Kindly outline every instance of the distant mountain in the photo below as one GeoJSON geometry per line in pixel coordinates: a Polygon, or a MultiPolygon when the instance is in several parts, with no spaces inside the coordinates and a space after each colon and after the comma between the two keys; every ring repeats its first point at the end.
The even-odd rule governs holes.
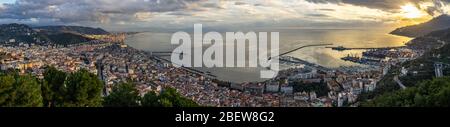
{"type": "Polygon", "coordinates": [[[96,28],[77,26],[43,26],[41,27],[35,27],[35,29],[40,31],[49,33],[50,34],[67,33],[79,34],[84,35],[88,34],[93,35],[103,35],[108,34],[110,33],[100,28],[96,28]]]}
{"type": "Polygon", "coordinates": [[[15,24],[6,24],[0,25],[0,43],[7,42],[15,43],[16,42],[20,42],[29,43],[33,42],[44,43],[50,40],[44,35],[36,31],[35,31],[30,27],[26,25],[21,24],[17,24],[13,23],[15,24]]]}
{"type": "Polygon", "coordinates": [[[449,42],[450,42],[450,28],[446,28],[448,29],[439,30],[431,32],[426,35],[414,38],[414,39],[410,41],[407,45],[412,48],[417,49],[422,49],[427,51],[436,49],[437,48],[449,42]]]}
{"type": "Polygon", "coordinates": [[[450,16],[445,14],[444,14],[429,21],[421,24],[403,27],[401,28],[399,28],[391,32],[391,34],[403,36],[414,37],[424,36],[433,31],[441,30],[445,29],[450,28],[450,16]]]}
{"type": "Polygon", "coordinates": [[[13,45],[16,44],[23,43],[46,44],[59,44],[63,45],[72,44],[76,44],[90,41],[92,40],[81,35],[87,33],[105,33],[104,30],[84,27],[42,27],[42,29],[38,30],[32,28],[27,25],[21,24],[17,24],[6,24],[0,25],[0,43],[4,43],[13,45]],[[82,31],[84,33],[78,33],[82,31]]]}
{"type": "MultiPolygon", "coordinates": [[[[358,99],[364,100],[361,105],[364,107],[372,107],[376,106],[389,107],[410,107],[408,106],[417,107],[423,107],[424,101],[420,99],[424,97],[426,98],[431,96],[438,97],[434,95],[442,96],[443,100],[431,100],[426,103],[430,102],[436,106],[450,106],[447,104],[443,104],[444,101],[448,102],[449,94],[443,94],[444,91],[440,91],[447,81],[431,82],[433,83],[437,83],[437,87],[435,86],[429,87],[424,85],[424,81],[429,81],[435,79],[435,63],[439,63],[450,64],[450,28],[443,30],[435,31],[423,36],[415,38],[409,45],[415,49],[429,49],[420,57],[414,60],[405,62],[397,66],[392,66],[391,70],[383,77],[377,85],[375,92],[369,93],[365,93],[358,99]],[[408,87],[406,90],[402,90],[394,79],[400,74],[402,68],[407,69],[409,73],[404,76],[400,76],[399,80],[408,87]],[[418,91],[416,90],[424,90],[424,92],[418,91]]],[[[446,77],[450,76],[450,67],[443,67],[443,73],[446,77]]],[[[430,105],[426,105],[425,107],[430,107],[430,105]]]]}
{"type": "Polygon", "coordinates": [[[450,42],[450,28],[447,29],[435,31],[432,32],[425,36],[433,37],[434,38],[438,38],[438,39],[446,42],[450,42]]]}
{"type": "Polygon", "coordinates": [[[60,33],[58,34],[51,34],[47,35],[48,37],[53,43],[63,45],[67,45],[76,44],[84,42],[88,42],[92,40],[92,39],[87,38],[81,35],[69,33],[60,33]]]}

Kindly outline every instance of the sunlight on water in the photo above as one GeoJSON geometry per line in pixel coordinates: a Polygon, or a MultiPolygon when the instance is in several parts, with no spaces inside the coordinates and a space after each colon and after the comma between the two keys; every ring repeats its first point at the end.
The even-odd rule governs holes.
{"type": "MultiPolygon", "coordinates": [[[[331,43],[335,46],[341,46],[353,48],[370,47],[391,47],[402,46],[407,42],[411,40],[411,38],[404,37],[387,34],[390,30],[368,30],[358,29],[318,30],[310,29],[306,30],[302,29],[277,30],[271,29],[266,31],[260,30],[266,32],[280,32],[280,48],[282,53],[304,45],[326,43],[331,43]]],[[[347,54],[361,55],[363,50],[335,51],[327,48],[319,47],[310,47],[312,48],[307,48],[288,54],[291,56],[306,60],[310,62],[316,63],[326,67],[335,68],[342,66],[359,66],[356,64],[340,60],[340,58],[349,55],[347,54]]],[[[133,35],[127,38],[127,44],[135,48],[148,51],[169,51],[177,47],[170,44],[171,37],[172,33],[141,33],[139,34],[133,35]]],[[[263,79],[259,79],[259,70],[262,68],[209,68],[211,69],[201,68],[201,70],[208,71],[217,76],[221,79],[235,82],[260,81],[263,79]]]]}

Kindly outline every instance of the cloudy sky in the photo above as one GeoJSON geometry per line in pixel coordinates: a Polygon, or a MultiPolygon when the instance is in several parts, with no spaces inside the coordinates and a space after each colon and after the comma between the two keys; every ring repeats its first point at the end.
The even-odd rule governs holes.
{"type": "Polygon", "coordinates": [[[398,26],[419,23],[428,20],[434,16],[450,13],[450,0],[0,0],[0,24],[5,23],[24,23],[32,25],[72,25],[95,26],[102,27],[111,30],[134,30],[157,29],[176,29],[185,28],[191,26],[195,23],[201,23],[206,26],[220,28],[265,27],[296,28],[347,28],[389,26],[398,26]]]}

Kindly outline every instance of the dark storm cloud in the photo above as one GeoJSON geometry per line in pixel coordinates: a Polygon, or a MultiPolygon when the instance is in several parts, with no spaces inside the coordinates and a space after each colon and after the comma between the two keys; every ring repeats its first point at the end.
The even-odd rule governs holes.
{"type": "Polygon", "coordinates": [[[445,8],[445,4],[449,4],[450,2],[450,0],[440,0],[442,1],[437,0],[433,0],[434,6],[424,9],[431,15],[436,15],[446,13],[444,9],[445,8]]]}
{"type": "Polygon", "coordinates": [[[0,19],[28,19],[32,18],[45,19],[51,19],[63,22],[92,21],[99,22],[108,21],[110,18],[126,20],[133,20],[134,14],[141,12],[162,12],[179,10],[187,7],[191,3],[202,0],[18,0],[12,4],[4,4],[1,10],[0,19]]]}
{"type": "Polygon", "coordinates": [[[169,12],[168,15],[181,16],[192,16],[193,14],[183,11],[176,11],[174,12],[169,12]]]}
{"type": "Polygon", "coordinates": [[[320,11],[335,11],[335,9],[317,9],[320,11]]]}
{"type": "Polygon", "coordinates": [[[317,3],[343,3],[355,5],[359,6],[363,6],[371,8],[388,9],[394,9],[399,7],[399,5],[401,5],[407,2],[414,1],[421,1],[419,0],[308,0],[306,1],[317,3]]]}
{"type": "Polygon", "coordinates": [[[330,17],[328,15],[322,14],[306,14],[306,16],[313,17],[330,17]]]}

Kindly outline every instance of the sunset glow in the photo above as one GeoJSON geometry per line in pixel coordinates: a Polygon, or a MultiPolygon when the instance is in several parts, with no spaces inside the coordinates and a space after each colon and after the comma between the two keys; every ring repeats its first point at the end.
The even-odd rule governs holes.
{"type": "Polygon", "coordinates": [[[250,24],[255,27],[273,27],[332,28],[341,27],[345,28],[376,27],[396,27],[416,24],[425,22],[436,16],[447,13],[450,8],[445,1],[437,0],[427,0],[415,1],[411,0],[399,1],[386,0],[387,4],[374,4],[365,0],[358,1],[334,0],[263,0],[259,1],[251,0],[221,0],[217,2],[213,1],[199,0],[163,0],[159,2],[155,0],[135,0],[131,1],[115,0],[92,0],[88,1],[70,0],[72,2],[62,2],[59,0],[41,0],[45,2],[30,0],[0,0],[0,23],[18,22],[27,24],[44,25],[78,25],[82,24],[97,25],[113,30],[152,28],[172,29],[188,27],[195,23],[201,23],[211,26],[229,28],[241,28],[250,24]],[[28,5],[35,5],[32,9],[28,5]]]}
{"type": "Polygon", "coordinates": [[[411,4],[406,4],[408,5],[401,6],[403,16],[406,18],[412,19],[417,18],[419,18],[424,16],[427,14],[424,14],[424,12],[420,10],[415,6],[411,4]]]}

